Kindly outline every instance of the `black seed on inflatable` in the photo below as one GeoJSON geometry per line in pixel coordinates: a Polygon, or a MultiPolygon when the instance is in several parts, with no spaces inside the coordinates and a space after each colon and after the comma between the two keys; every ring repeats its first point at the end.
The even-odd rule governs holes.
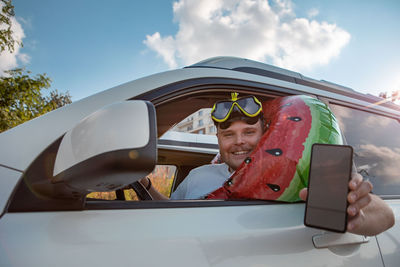
{"type": "Polygon", "coordinates": [[[232,179],[228,179],[230,180],[227,180],[227,185],[230,186],[233,184],[232,179]]]}
{"type": "Polygon", "coordinates": [[[249,164],[251,162],[251,158],[249,157],[247,157],[244,162],[247,164],[249,164]]]}
{"type": "Polygon", "coordinates": [[[275,192],[281,191],[280,190],[280,186],[275,184],[267,184],[267,186],[273,190],[275,192]]]}
{"type": "Polygon", "coordinates": [[[288,119],[293,121],[298,122],[302,120],[300,117],[289,117],[288,119]]]}
{"type": "Polygon", "coordinates": [[[283,152],[282,151],[281,149],[277,148],[278,149],[274,149],[266,150],[266,152],[272,155],[277,156],[281,156],[283,152]]]}

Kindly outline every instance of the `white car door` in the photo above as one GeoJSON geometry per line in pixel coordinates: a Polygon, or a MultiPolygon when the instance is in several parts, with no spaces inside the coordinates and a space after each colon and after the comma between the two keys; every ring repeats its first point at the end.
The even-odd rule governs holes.
{"type": "Polygon", "coordinates": [[[214,201],[143,203],[113,204],[106,209],[106,205],[95,202],[85,206],[91,210],[54,212],[11,212],[4,214],[0,221],[1,245],[0,266],[83,266],[87,265],[100,266],[120,265],[137,266],[364,266],[383,266],[375,237],[367,238],[350,234],[336,234],[305,227],[303,223],[304,204],[281,204],[239,205],[214,201]]]}

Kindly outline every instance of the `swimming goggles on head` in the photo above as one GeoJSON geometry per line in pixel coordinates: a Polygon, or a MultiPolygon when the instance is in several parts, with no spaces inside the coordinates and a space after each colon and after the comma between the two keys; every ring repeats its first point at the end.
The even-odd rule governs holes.
{"type": "Polygon", "coordinates": [[[235,106],[236,106],[243,115],[253,118],[260,114],[262,110],[262,105],[260,101],[254,96],[243,97],[238,99],[238,93],[234,92],[236,93],[231,93],[231,100],[225,100],[216,102],[213,107],[211,112],[211,116],[213,120],[219,123],[223,122],[227,120],[231,114],[235,106]]]}

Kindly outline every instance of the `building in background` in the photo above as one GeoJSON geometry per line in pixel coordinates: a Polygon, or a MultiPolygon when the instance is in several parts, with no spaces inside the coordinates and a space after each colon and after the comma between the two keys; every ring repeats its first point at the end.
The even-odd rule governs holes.
{"type": "Polygon", "coordinates": [[[171,131],[185,132],[197,134],[201,134],[214,135],[216,134],[216,128],[211,118],[211,109],[209,108],[205,108],[197,111],[186,118],[176,125],[174,127],[171,131]]]}

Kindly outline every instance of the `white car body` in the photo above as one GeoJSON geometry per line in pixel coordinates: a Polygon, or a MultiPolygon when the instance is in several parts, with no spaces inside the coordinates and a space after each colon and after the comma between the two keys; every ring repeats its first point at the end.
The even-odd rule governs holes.
{"type": "MultiPolygon", "coordinates": [[[[46,151],[55,147],[53,154],[62,154],[57,145],[87,118],[102,111],[112,104],[129,100],[146,100],[154,104],[158,117],[167,116],[162,108],[172,104],[185,98],[217,93],[230,92],[233,88],[240,92],[254,92],[259,95],[272,96],[303,94],[315,96],[327,103],[340,107],[353,108],[370,116],[378,116],[399,122],[400,110],[393,105],[373,105],[374,98],[331,83],[317,81],[304,77],[300,74],[244,59],[222,57],[207,60],[191,66],[146,77],[112,88],[51,112],[0,134],[0,266],[104,266],[117,265],[140,266],[377,266],[394,267],[399,265],[400,259],[400,198],[400,179],[386,181],[378,187],[380,194],[395,212],[396,225],[378,236],[366,237],[347,233],[343,234],[333,233],[303,226],[304,203],[283,204],[266,201],[222,201],[200,200],[168,201],[142,201],[125,203],[81,202],[69,206],[67,198],[60,207],[52,196],[45,200],[32,189],[33,194],[25,199],[20,186],[41,167],[36,166],[39,159],[43,161],[43,168],[47,168],[46,151]],[[390,189],[388,194],[384,193],[388,182],[390,189]]],[[[158,141],[159,157],[172,152],[211,157],[217,153],[215,137],[191,137],[195,139],[182,140],[187,135],[167,133],[158,141]],[[168,144],[168,140],[180,140],[182,144],[168,144]],[[205,144],[214,145],[201,147],[205,144]]],[[[85,160],[72,158],[67,166],[61,162],[58,171],[51,170],[55,176],[72,166],[85,160]]],[[[399,132],[393,132],[393,138],[397,138],[392,151],[400,151],[399,132]]],[[[164,132],[164,121],[157,121],[160,136],[164,132]]],[[[111,146],[102,152],[112,151],[111,146]]],[[[121,146],[125,145],[125,138],[121,142],[121,146]]]]}

